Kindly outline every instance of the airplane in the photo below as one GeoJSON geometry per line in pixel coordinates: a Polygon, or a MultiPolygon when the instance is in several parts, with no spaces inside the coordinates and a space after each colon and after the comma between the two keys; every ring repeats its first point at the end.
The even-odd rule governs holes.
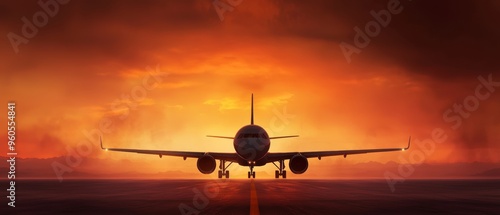
{"type": "Polygon", "coordinates": [[[308,158],[318,158],[320,161],[322,157],[333,156],[344,156],[345,159],[347,155],[381,152],[398,151],[405,151],[410,148],[411,136],[409,138],[407,148],[389,148],[367,149],[347,150],[325,151],[291,152],[269,152],[271,140],[277,139],[298,137],[298,135],[281,136],[269,137],[268,133],[261,126],[254,124],[253,93],[251,99],[251,115],[250,124],[246,125],[239,129],[234,137],[206,135],[208,137],[228,139],[232,139],[235,153],[221,152],[202,152],[180,151],[118,148],[105,148],[100,137],[100,145],[102,150],[109,151],[128,152],[135,153],[157,155],[161,158],[164,156],[174,156],[181,157],[185,160],[188,158],[197,158],[197,167],[200,172],[204,174],[209,174],[213,173],[216,167],[216,160],[219,160],[218,178],[230,178],[228,167],[235,162],[241,166],[247,166],[251,169],[248,172],[248,178],[255,178],[254,166],[263,166],[269,163],[273,163],[278,170],[275,171],[275,178],[286,178],[287,174],[284,161],[289,160],[288,165],[293,174],[303,174],[308,168],[308,158]]]}

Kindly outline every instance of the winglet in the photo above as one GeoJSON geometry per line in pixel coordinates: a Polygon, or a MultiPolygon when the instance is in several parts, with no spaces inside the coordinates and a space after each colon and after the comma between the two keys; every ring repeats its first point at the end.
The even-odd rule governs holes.
{"type": "Polygon", "coordinates": [[[106,150],[107,150],[107,149],[103,147],[102,138],[100,135],[100,145],[101,149],[106,150]]]}
{"type": "Polygon", "coordinates": [[[411,136],[409,136],[408,145],[406,148],[403,148],[403,151],[405,151],[409,149],[410,148],[411,136]]]}
{"type": "Polygon", "coordinates": [[[253,102],[253,94],[252,92],[251,99],[251,125],[255,124],[254,123],[254,110],[253,105],[254,107],[253,102]]]}

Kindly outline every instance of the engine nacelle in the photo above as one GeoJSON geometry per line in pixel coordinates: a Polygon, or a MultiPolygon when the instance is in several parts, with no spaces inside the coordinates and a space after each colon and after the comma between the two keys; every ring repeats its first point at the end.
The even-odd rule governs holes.
{"type": "Polygon", "coordinates": [[[297,154],[290,159],[289,163],[289,167],[291,171],[295,174],[300,174],[304,173],[307,170],[308,166],[308,162],[307,158],[299,154],[297,154]]]}
{"type": "Polygon", "coordinates": [[[205,155],[197,159],[197,167],[200,172],[204,174],[209,174],[213,172],[215,170],[216,166],[216,162],[214,158],[210,155],[205,155]]]}

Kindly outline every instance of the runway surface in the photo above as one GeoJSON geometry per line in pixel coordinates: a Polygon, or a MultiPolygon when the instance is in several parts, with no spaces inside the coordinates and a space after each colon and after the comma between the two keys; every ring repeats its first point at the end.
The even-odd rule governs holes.
{"type": "MultiPolygon", "coordinates": [[[[391,192],[385,180],[293,180],[288,179],[270,180],[231,180],[66,180],[62,182],[49,180],[17,180],[16,185],[16,208],[8,208],[6,214],[202,214],[386,214],[500,214],[500,180],[408,180],[395,186],[395,192],[391,192]]],[[[7,200],[4,196],[1,208],[6,208],[7,200]]],[[[1,187],[5,187],[7,181],[1,181],[1,187]]]]}

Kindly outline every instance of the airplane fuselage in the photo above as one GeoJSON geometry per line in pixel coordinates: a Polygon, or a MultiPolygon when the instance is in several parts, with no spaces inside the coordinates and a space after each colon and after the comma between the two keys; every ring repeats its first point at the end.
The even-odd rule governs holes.
{"type": "Polygon", "coordinates": [[[248,162],[249,165],[255,164],[255,162],[265,157],[268,152],[270,148],[270,141],[269,136],[265,130],[261,127],[257,125],[247,125],[239,129],[234,138],[233,144],[236,152],[240,158],[244,161],[248,162]]]}

